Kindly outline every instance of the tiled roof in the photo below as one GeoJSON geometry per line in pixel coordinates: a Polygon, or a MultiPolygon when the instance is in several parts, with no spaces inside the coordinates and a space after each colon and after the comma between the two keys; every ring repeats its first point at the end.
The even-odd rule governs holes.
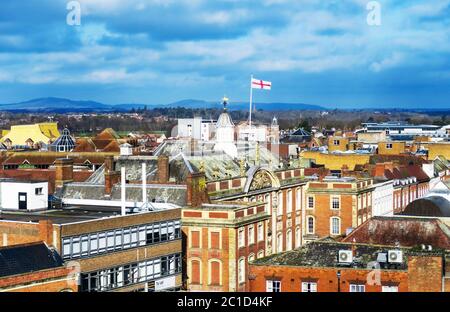
{"type": "Polygon", "coordinates": [[[91,164],[102,165],[107,154],[97,153],[68,153],[46,152],[17,152],[8,157],[3,163],[3,165],[20,165],[27,162],[32,165],[53,165],[56,159],[61,158],[68,157],[74,160],[74,165],[84,165],[88,160],[91,164]]]}
{"type": "Polygon", "coordinates": [[[410,247],[417,246],[422,244],[431,245],[436,248],[450,249],[450,228],[437,218],[427,218],[398,216],[392,217],[374,217],[363,224],[342,240],[345,242],[351,242],[373,244],[390,245],[394,246],[398,244],[401,246],[410,247]]]}

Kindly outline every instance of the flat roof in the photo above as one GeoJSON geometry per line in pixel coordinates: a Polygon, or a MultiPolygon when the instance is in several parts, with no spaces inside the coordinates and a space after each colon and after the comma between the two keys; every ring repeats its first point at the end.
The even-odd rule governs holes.
{"type": "Polygon", "coordinates": [[[0,183],[3,182],[12,183],[29,184],[46,183],[48,183],[48,181],[44,180],[22,180],[14,178],[0,178],[0,183]]]}

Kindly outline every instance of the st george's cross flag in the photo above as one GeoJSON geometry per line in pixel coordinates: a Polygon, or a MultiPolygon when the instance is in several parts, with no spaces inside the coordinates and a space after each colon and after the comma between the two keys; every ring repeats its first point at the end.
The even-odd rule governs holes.
{"type": "Polygon", "coordinates": [[[251,85],[252,89],[270,90],[271,90],[272,83],[267,81],[260,80],[252,78],[251,85]]]}

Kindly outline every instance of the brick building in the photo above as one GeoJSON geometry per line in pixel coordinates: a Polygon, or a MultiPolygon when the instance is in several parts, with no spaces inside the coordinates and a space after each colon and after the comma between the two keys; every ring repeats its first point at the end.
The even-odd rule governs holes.
{"type": "Polygon", "coordinates": [[[336,237],[345,234],[347,229],[354,228],[360,225],[372,216],[372,193],[374,188],[372,179],[338,178],[328,177],[320,181],[312,181],[307,184],[305,195],[305,207],[303,213],[303,241],[308,242],[320,238],[331,236],[336,237]]]}
{"type": "Polygon", "coordinates": [[[448,266],[444,260],[449,257],[440,251],[419,251],[409,248],[400,248],[389,246],[344,243],[340,243],[330,240],[324,240],[310,243],[302,248],[256,260],[250,264],[248,279],[250,291],[256,292],[393,292],[450,291],[450,284],[447,277],[448,266]]]}
{"type": "Polygon", "coordinates": [[[393,209],[394,213],[398,213],[404,210],[409,203],[426,195],[429,190],[430,177],[425,173],[420,165],[411,164],[405,165],[394,164],[393,162],[377,163],[372,173],[376,180],[381,181],[393,180],[393,209]]]}
{"type": "Polygon", "coordinates": [[[187,239],[186,251],[187,267],[187,288],[192,291],[200,290],[205,291],[246,291],[246,273],[248,269],[248,262],[265,256],[267,230],[267,221],[270,217],[263,203],[237,203],[205,204],[196,208],[183,208],[183,232],[187,239]]]}
{"type": "Polygon", "coordinates": [[[65,267],[58,253],[54,250],[49,248],[42,242],[33,243],[4,247],[0,247],[0,292],[76,292],[78,289],[76,275],[72,273],[72,268],[65,267]]]}
{"type": "Polygon", "coordinates": [[[78,267],[80,271],[80,291],[123,291],[177,289],[181,288],[181,236],[180,209],[169,209],[158,211],[132,213],[122,216],[119,209],[114,207],[85,207],[69,206],[62,209],[36,213],[16,213],[10,212],[1,214],[0,228],[3,246],[8,246],[39,241],[43,241],[54,248],[61,256],[64,261],[78,267]]]}

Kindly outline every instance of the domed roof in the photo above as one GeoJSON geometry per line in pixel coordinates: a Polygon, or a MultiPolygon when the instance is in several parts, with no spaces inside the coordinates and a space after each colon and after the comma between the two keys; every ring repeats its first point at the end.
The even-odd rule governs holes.
{"type": "Polygon", "coordinates": [[[231,117],[227,112],[223,112],[219,117],[216,126],[217,128],[234,127],[234,124],[231,117]]]}
{"type": "Polygon", "coordinates": [[[234,127],[234,124],[231,117],[228,113],[227,110],[228,100],[225,96],[223,100],[224,109],[223,113],[220,115],[216,124],[216,127],[219,128],[234,127]]]}
{"type": "Polygon", "coordinates": [[[439,217],[450,217],[450,202],[446,198],[439,196],[430,196],[428,197],[420,198],[410,203],[401,214],[403,215],[416,216],[439,217]]]}

